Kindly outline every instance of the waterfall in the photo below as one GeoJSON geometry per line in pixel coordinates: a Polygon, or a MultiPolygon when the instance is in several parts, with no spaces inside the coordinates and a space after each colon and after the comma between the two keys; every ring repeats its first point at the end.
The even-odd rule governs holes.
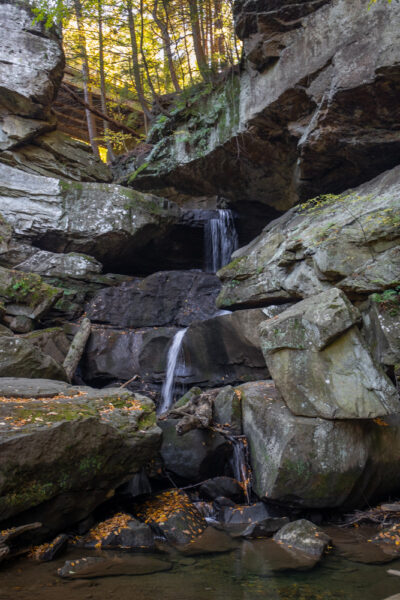
{"type": "Polygon", "coordinates": [[[248,446],[247,438],[244,436],[231,436],[229,438],[233,446],[233,454],[231,464],[235,479],[242,485],[245,495],[247,504],[250,503],[251,479],[251,473],[249,465],[248,446]]]}
{"type": "Polygon", "coordinates": [[[217,209],[217,217],[213,217],[206,222],[204,229],[205,257],[205,270],[208,272],[215,272],[230,262],[232,253],[238,246],[238,238],[233,218],[232,211],[227,209],[217,209]]]}
{"type": "Polygon", "coordinates": [[[179,366],[179,360],[183,339],[187,329],[185,328],[176,333],[168,350],[167,359],[167,368],[166,375],[161,394],[161,402],[157,412],[160,414],[164,414],[170,409],[173,403],[174,395],[174,388],[175,374],[179,366]]]}

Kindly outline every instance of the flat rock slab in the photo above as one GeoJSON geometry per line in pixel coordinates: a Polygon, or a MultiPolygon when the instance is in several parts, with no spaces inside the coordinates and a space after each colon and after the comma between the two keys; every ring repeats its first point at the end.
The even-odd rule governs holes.
{"type": "Polygon", "coordinates": [[[43,525],[40,535],[59,531],[84,518],[118,486],[128,480],[150,460],[159,449],[161,432],[156,423],[154,403],[146,397],[132,394],[120,388],[98,390],[85,387],[80,388],[41,380],[27,382],[23,380],[7,378],[0,403],[0,520],[6,528],[9,520],[28,510],[32,520],[40,521],[43,525]]]}
{"type": "Polygon", "coordinates": [[[400,168],[398,166],[355,189],[344,192],[339,196],[330,196],[295,207],[267,225],[261,234],[249,244],[234,253],[232,262],[221,269],[218,274],[223,284],[222,290],[217,302],[221,308],[245,308],[285,302],[307,298],[335,286],[343,289],[350,298],[362,299],[374,292],[381,293],[386,289],[390,289],[399,278],[400,260],[398,224],[400,189],[400,168]]]}
{"type": "Polygon", "coordinates": [[[218,553],[230,552],[236,548],[237,548],[237,543],[226,533],[213,527],[207,527],[204,532],[190,542],[185,546],[179,548],[179,552],[185,555],[190,556],[218,553]]]}
{"type": "Polygon", "coordinates": [[[317,563],[318,559],[298,551],[294,551],[278,544],[272,540],[247,540],[241,544],[241,551],[242,567],[245,573],[260,576],[270,576],[274,573],[286,571],[304,571],[312,569],[317,563]]]}
{"type": "Polygon", "coordinates": [[[116,556],[111,558],[99,557],[85,557],[80,559],[67,561],[57,572],[60,577],[68,579],[89,578],[94,578],[112,576],[124,576],[143,575],[170,570],[173,565],[167,561],[151,557],[137,555],[129,557],[120,558],[116,556]]]}

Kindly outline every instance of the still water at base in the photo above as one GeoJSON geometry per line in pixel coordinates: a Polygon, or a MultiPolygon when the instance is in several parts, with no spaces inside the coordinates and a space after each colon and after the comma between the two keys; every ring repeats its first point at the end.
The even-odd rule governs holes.
{"type": "Polygon", "coordinates": [[[134,575],[135,554],[72,551],[52,563],[37,564],[25,559],[16,560],[0,570],[0,600],[107,600],[111,599],[130,600],[247,600],[261,598],[272,600],[383,600],[400,592],[400,577],[394,577],[387,574],[387,569],[400,569],[400,560],[380,565],[364,564],[347,560],[333,553],[325,558],[322,563],[310,571],[300,572],[286,571],[274,574],[268,571],[268,564],[260,553],[258,561],[254,554],[254,546],[250,549],[247,542],[241,542],[233,552],[203,556],[183,556],[176,554],[140,555],[151,560],[165,561],[167,570],[140,575],[134,575]],[[107,577],[100,576],[89,579],[63,580],[56,575],[56,570],[62,566],[66,559],[72,560],[83,556],[105,556],[116,561],[126,561],[125,574],[107,577]]]}

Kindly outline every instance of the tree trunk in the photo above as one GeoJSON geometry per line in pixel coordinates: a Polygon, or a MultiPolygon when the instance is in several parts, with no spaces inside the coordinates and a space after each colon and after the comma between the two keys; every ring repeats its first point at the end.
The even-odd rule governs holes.
{"type": "MultiPolygon", "coordinates": [[[[100,79],[101,101],[102,112],[107,116],[106,89],[105,81],[104,58],[103,26],[102,4],[102,0],[97,0],[98,16],[98,28],[99,50],[99,63],[100,79]]],[[[103,127],[109,160],[114,160],[114,155],[112,145],[108,137],[109,130],[107,121],[103,118],[103,127]]]]}
{"type": "Polygon", "coordinates": [[[74,374],[85,349],[86,344],[91,332],[91,323],[88,318],[84,318],[78,330],[73,339],[66,357],[64,361],[63,366],[69,379],[72,380],[74,374]]]}
{"type": "Polygon", "coordinates": [[[209,71],[206,58],[202,44],[201,38],[202,40],[198,9],[197,0],[187,0],[188,2],[190,14],[190,19],[192,32],[194,49],[199,70],[202,76],[205,81],[209,80],[209,71]]]}
{"type": "MultiPolygon", "coordinates": [[[[92,100],[90,74],[86,44],[86,39],[82,21],[82,6],[80,0],[74,0],[74,5],[75,13],[78,29],[79,48],[81,56],[82,64],[83,85],[85,102],[88,106],[92,106],[92,100]]],[[[97,135],[95,118],[92,112],[88,109],[85,109],[89,138],[92,149],[95,156],[99,158],[99,153],[97,141],[96,139],[97,135]]]]}
{"type": "Polygon", "coordinates": [[[140,71],[139,61],[138,54],[139,56],[138,48],[135,24],[135,20],[132,8],[132,0],[127,0],[128,23],[130,36],[132,55],[132,66],[136,90],[141,107],[147,119],[151,119],[151,113],[148,107],[148,104],[145,98],[144,93],[140,71]]]}
{"type": "Polygon", "coordinates": [[[169,112],[164,109],[161,104],[159,100],[158,94],[157,94],[153,84],[151,75],[149,69],[148,64],[144,50],[143,42],[144,40],[144,18],[143,20],[144,11],[143,0],[140,0],[141,29],[140,40],[140,51],[142,60],[144,65],[148,83],[152,93],[154,101],[162,114],[169,116],[169,112]]]}
{"type": "MultiPolygon", "coordinates": [[[[165,21],[158,17],[158,0],[154,0],[154,4],[152,14],[155,22],[160,30],[168,63],[169,70],[172,82],[176,92],[182,91],[181,90],[176,73],[171,48],[171,39],[169,33],[167,20],[165,21]]],[[[164,8],[167,16],[167,9],[164,3],[164,8]]]]}

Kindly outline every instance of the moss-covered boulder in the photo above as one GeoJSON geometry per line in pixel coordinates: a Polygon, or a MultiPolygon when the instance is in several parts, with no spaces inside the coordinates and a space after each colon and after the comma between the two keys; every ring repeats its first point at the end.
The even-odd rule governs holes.
{"type": "Polygon", "coordinates": [[[330,419],[368,419],[400,412],[400,405],[398,393],[391,381],[374,361],[356,325],[360,318],[360,313],[349,301],[341,290],[333,288],[296,304],[279,315],[264,322],[260,327],[262,348],[270,372],[287,405],[293,414],[312,417],[317,416],[330,419]]]}
{"type": "Polygon", "coordinates": [[[68,380],[67,376],[63,367],[50,355],[43,351],[36,345],[32,343],[27,339],[12,335],[12,332],[6,332],[2,331],[0,334],[0,377],[15,377],[38,378],[45,378],[64,381],[68,380]]]}
{"type": "Polygon", "coordinates": [[[258,237],[249,244],[234,253],[232,262],[219,271],[218,275],[224,284],[217,302],[220,308],[261,306],[310,297],[334,286],[341,288],[351,299],[365,299],[372,293],[379,293],[400,284],[400,250],[399,246],[400,202],[400,166],[363,185],[338,196],[329,195],[316,198],[294,208],[278,219],[269,223],[258,237]]]}
{"type": "Polygon", "coordinates": [[[115,488],[129,479],[153,457],[159,448],[161,432],[156,425],[154,405],[148,398],[117,388],[95,390],[87,387],[79,388],[48,380],[27,380],[16,378],[0,379],[0,521],[2,527],[25,522],[38,521],[43,524],[42,533],[55,532],[85,518],[98,505],[113,494],[115,488]]]}
{"type": "Polygon", "coordinates": [[[44,315],[62,294],[61,290],[45,283],[39,275],[34,273],[25,273],[0,267],[0,299],[4,304],[6,313],[10,315],[23,315],[32,319],[37,319],[44,315]]]}

